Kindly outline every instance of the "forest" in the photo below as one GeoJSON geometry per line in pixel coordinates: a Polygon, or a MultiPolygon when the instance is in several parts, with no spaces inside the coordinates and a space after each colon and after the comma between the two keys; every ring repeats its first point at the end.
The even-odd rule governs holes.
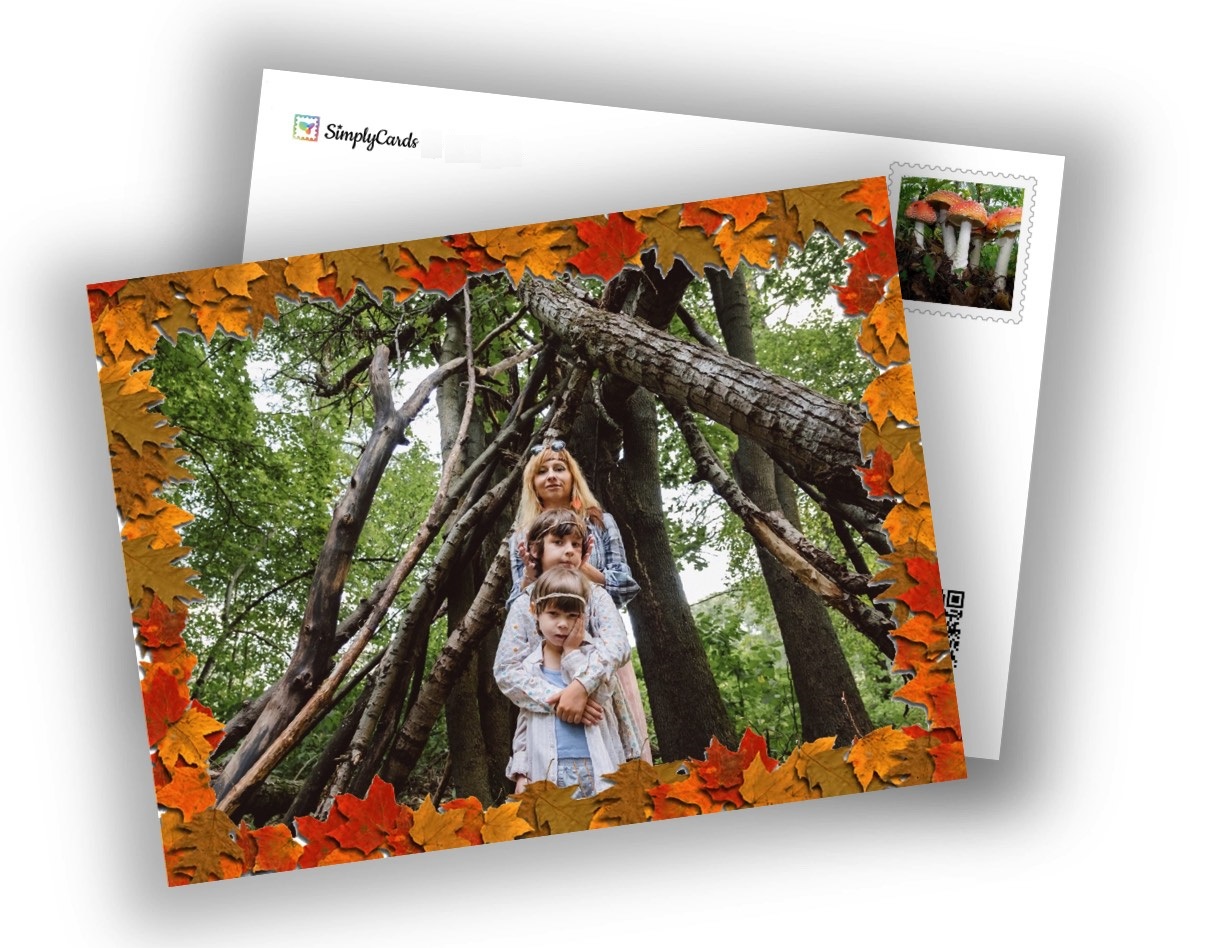
{"type": "Polygon", "coordinates": [[[888,226],[878,231],[884,188],[845,184],[91,286],[90,291],[124,543],[171,883],[443,847],[433,829],[451,846],[964,776],[929,509],[888,226]],[[578,813],[540,784],[517,796],[504,776],[516,713],[490,674],[509,595],[509,538],[531,448],[563,437],[603,506],[615,516],[639,591],[627,606],[632,655],[645,699],[653,764],[630,765],[578,813]],[[688,598],[683,584],[704,571],[711,593],[688,598]],[[349,843],[376,809],[380,836],[349,843]],[[292,859],[253,856],[265,845],[292,859]]]}

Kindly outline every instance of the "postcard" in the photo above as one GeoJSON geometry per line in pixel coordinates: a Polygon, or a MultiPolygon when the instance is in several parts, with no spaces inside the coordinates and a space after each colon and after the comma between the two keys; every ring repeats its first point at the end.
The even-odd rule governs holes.
{"type": "MultiPolygon", "coordinates": [[[[1059,156],[267,70],[264,75],[251,183],[245,250],[246,259],[505,226],[521,219],[567,218],[624,207],[685,203],[710,194],[756,193],[867,174],[887,177],[910,346],[918,364],[921,418],[931,495],[936,507],[941,570],[968,756],[997,759],[1000,748],[1063,169],[1059,156]],[[975,219],[948,218],[948,206],[918,207],[938,192],[974,206],[975,219]],[[1008,222],[991,228],[987,222],[1002,211],[1008,222]]],[[[682,577],[691,590],[709,591],[695,571],[682,577]]]]}
{"type": "MultiPolygon", "coordinates": [[[[88,292],[167,874],[172,886],[962,779],[966,773],[946,612],[886,178],[863,178],[415,239],[90,285],[88,292]],[[690,597],[680,577],[693,564],[716,576],[712,593],[690,597]]],[[[360,140],[408,150],[417,133],[395,130],[360,140]]],[[[292,134],[323,136],[327,120],[297,120],[292,134]]]]}

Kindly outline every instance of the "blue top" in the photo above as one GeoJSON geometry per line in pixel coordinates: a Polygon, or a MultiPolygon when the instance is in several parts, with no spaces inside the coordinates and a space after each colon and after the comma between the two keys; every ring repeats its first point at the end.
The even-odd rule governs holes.
{"type": "MultiPolygon", "coordinates": [[[[558,759],[573,758],[590,758],[590,753],[584,725],[580,724],[568,724],[555,715],[556,738],[557,750],[556,755],[558,759]]],[[[567,684],[561,671],[542,667],[542,675],[547,681],[561,689],[565,688],[567,684]]]]}
{"type": "MultiPolygon", "coordinates": [[[[602,512],[603,527],[599,527],[589,518],[588,524],[594,543],[587,562],[605,575],[605,588],[618,608],[623,608],[635,597],[640,588],[634,579],[627,563],[621,534],[613,517],[608,512],[602,512]]],[[[517,548],[525,539],[519,531],[510,538],[510,566],[512,573],[512,581],[507,601],[510,605],[522,592],[525,563],[517,548]]]]}

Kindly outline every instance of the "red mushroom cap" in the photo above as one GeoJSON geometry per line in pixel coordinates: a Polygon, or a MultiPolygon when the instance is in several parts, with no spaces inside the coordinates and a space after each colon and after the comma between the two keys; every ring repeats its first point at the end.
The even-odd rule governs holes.
{"type": "Polygon", "coordinates": [[[905,216],[930,224],[936,223],[936,210],[926,201],[919,200],[911,203],[906,209],[905,216]]]}
{"type": "Polygon", "coordinates": [[[1008,232],[1014,232],[1020,229],[1022,218],[1022,209],[1018,207],[1005,207],[992,214],[987,222],[988,229],[997,234],[1008,232]]]}
{"type": "Polygon", "coordinates": [[[983,205],[974,201],[960,200],[955,204],[949,207],[947,220],[955,224],[959,224],[967,219],[981,227],[986,225],[988,218],[987,212],[983,205]]]}
{"type": "Polygon", "coordinates": [[[931,193],[924,198],[925,201],[937,209],[946,208],[963,200],[962,196],[950,191],[940,190],[931,193]]]}

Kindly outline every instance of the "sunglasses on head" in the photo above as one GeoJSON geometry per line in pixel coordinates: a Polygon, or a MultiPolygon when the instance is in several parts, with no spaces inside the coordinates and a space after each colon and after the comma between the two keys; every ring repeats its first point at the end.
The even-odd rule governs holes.
{"type": "Polygon", "coordinates": [[[539,444],[534,446],[530,449],[532,455],[539,455],[544,449],[549,449],[556,452],[563,452],[566,448],[566,444],[565,440],[555,439],[548,445],[539,444]]]}

